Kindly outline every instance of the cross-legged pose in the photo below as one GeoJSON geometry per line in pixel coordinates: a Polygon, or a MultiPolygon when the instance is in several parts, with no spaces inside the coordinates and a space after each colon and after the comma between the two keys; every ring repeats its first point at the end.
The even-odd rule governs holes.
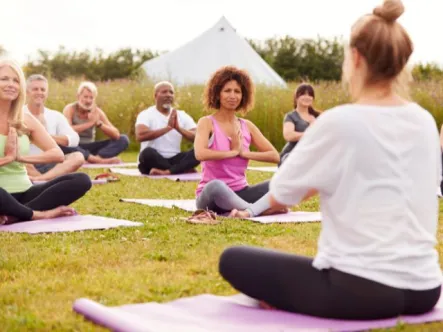
{"type": "Polygon", "coordinates": [[[278,152],[251,121],[237,117],[236,112],[247,113],[251,108],[254,101],[254,85],[247,72],[230,66],[219,69],[213,74],[206,87],[205,96],[205,107],[215,112],[211,115],[201,118],[198,123],[196,137],[194,146],[197,159],[201,161],[202,167],[202,179],[198,185],[196,192],[198,209],[211,210],[218,213],[230,212],[232,217],[251,217],[271,212],[268,194],[269,186],[268,181],[252,186],[248,184],[246,177],[246,170],[250,160],[278,163],[279,157],[278,152]],[[251,151],[250,146],[256,147],[257,151],[251,151]]]}
{"type": "Polygon", "coordinates": [[[196,124],[190,115],[182,110],[177,110],[172,107],[174,102],[175,92],[173,86],[170,82],[164,81],[156,84],[154,91],[154,96],[156,104],[143,111],[138,115],[135,126],[137,139],[141,144],[139,158],[139,169],[142,174],[159,175],[178,174],[196,171],[193,169],[200,164],[196,159],[193,149],[181,152],[181,143],[183,137],[193,143],[195,136],[196,124]]]}
{"type": "MultiPolygon", "coordinates": [[[[31,113],[36,119],[40,121],[45,128],[58,145],[62,147],[76,147],[79,142],[79,136],[71,127],[62,113],[49,109],[45,106],[45,102],[48,96],[48,81],[43,75],[31,75],[27,80],[27,92],[28,102],[24,109],[25,113],[31,113]]],[[[45,181],[53,179],[58,176],[71,173],[76,171],[82,166],[85,161],[83,154],[79,152],[73,152],[65,155],[63,162],[59,163],[37,164],[27,164],[28,173],[32,181],[45,181]]],[[[30,155],[40,154],[42,150],[32,144],[30,150],[30,155]]]]}
{"type": "Polygon", "coordinates": [[[61,147],[64,153],[69,153],[78,151],[82,153],[86,161],[90,163],[100,163],[109,164],[120,163],[121,161],[117,156],[128,148],[129,142],[127,135],[121,134],[117,128],[110,122],[105,112],[96,105],[96,100],[98,93],[96,85],[91,82],[82,82],[77,91],[77,101],[68,105],[64,108],[63,112],[72,128],[80,135],[80,142],[78,147],[61,147]],[[101,129],[102,131],[109,139],[97,141],[95,137],[97,128],[101,129]]]}
{"type": "Polygon", "coordinates": [[[442,274],[436,249],[439,207],[436,190],[441,178],[441,156],[437,126],[429,112],[400,95],[397,88],[405,82],[404,70],[414,47],[406,31],[396,20],[405,10],[400,0],[387,0],[371,14],[360,18],[352,28],[349,46],[346,50],[343,72],[354,103],[339,106],[324,112],[306,133],[271,180],[270,187],[271,205],[275,207],[293,205],[318,192],[320,196],[322,217],[322,228],[318,244],[318,251],[314,259],[273,250],[243,246],[229,248],[222,254],[219,265],[221,275],[236,289],[277,309],[321,317],[341,319],[379,319],[430,312],[440,298],[442,274]]]}
{"type": "Polygon", "coordinates": [[[25,98],[25,79],[21,68],[14,61],[2,59],[0,63],[0,224],[73,215],[75,211],[67,206],[82,197],[91,187],[90,177],[83,173],[64,175],[40,185],[32,185],[27,173],[25,164],[62,163],[64,159],[63,153],[39,121],[29,114],[24,114],[23,110],[25,98]],[[28,155],[31,143],[41,149],[41,153],[34,155],[28,155]]]}

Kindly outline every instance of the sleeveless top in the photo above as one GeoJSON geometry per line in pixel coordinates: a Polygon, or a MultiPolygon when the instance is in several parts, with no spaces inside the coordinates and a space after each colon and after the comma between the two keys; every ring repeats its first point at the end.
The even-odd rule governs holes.
{"type": "MultiPolygon", "coordinates": [[[[28,176],[26,168],[24,164],[16,161],[8,164],[0,167],[0,187],[9,193],[19,193],[27,191],[32,185],[32,184],[28,176]]],[[[18,136],[19,151],[21,155],[26,155],[29,153],[30,145],[29,137],[26,135],[18,136]]],[[[4,153],[5,147],[7,140],[7,136],[0,134],[0,157],[5,157],[4,153]]]]}
{"type": "MultiPolygon", "coordinates": [[[[96,128],[97,127],[93,126],[79,133],[80,142],[79,143],[81,144],[86,143],[90,143],[95,141],[96,128]]],[[[78,113],[77,115],[79,108],[78,104],[77,102],[73,104],[74,111],[72,119],[72,124],[75,125],[83,124],[90,121],[88,120],[90,119],[83,119],[79,118],[78,113]]]]}
{"type": "MultiPolygon", "coordinates": [[[[197,187],[196,196],[198,196],[208,182],[215,179],[223,181],[234,191],[238,191],[248,186],[246,175],[246,171],[248,164],[248,160],[237,156],[236,157],[219,160],[210,160],[201,162],[202,174],[202,179],[197,187]]],[[[231,140],[222,130],[213,116],[209,116],[213,124],[212,135],[209,144],[210,149],[218,151],[230,151],[231,149],[230,144],[231,140]]],[[[246,123],[243,119],[239,119],[243,138],[243,149],[248,150],[251,142],[251,135],[246,123]]]]}

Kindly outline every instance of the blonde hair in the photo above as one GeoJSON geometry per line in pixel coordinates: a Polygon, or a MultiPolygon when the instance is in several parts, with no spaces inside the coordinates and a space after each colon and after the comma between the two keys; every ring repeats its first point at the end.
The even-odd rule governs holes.
{"type": "Polygon", "coordinates": [[[407,64],[413,51],[413,44],[407,32],[397,20],[403,13],[405,9],[401,0],[385,0],[382,5],[375,8],[372,14],[366,15],[359,19],[352,28],[349,46],[357,50],[366,60],[368,71],[365,84],[374,84],[382,82],[392,82],[395,89],[399,89],[405,91],[408,84],[408,72],[407,64]]]}
{"type": "Polygon", "coordinates": [[[83,82],[81,82],[77,91],[77,95],[80,95],[84,89],[86,89],[90,91],[94,96],[95,97],[97,97],[98,93],[98,91],[96,86],[94,83],[87,81],[83,82]]]}
{"type": "Polygon", "coordinates": [[[23,108],[25,104],[26,96],[26,83],[24,74],[19,64],[15,61],[11,59],[7,58],[0,58],[0,68],[7,66],[11,68],[17,75],[19,79],[19,94],[17,98],[11,103],[11,107],[9,111],[9,122],[10,126],[16,128],[18,134],[21,135],[26,133],[27,135],[28,131],[24,122],[24,113],[23,108]]]}

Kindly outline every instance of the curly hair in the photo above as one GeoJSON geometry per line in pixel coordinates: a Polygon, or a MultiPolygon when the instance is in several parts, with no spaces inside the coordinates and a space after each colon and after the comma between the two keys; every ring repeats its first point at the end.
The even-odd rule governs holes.
{"type": "Polygon", "coordinates": [[[242,98],[240,103],[236,110],[244,114],[250,111],[254,105],[254,101],[255,87],[249,75],[245,70],[239,69],[233,66],[224,66],[217,70],[210,78],[205,88],[204,97],[204,104],[207,110],[214,109],[218,110],[221,106],[220,101],[220,93],[227,82],[234,80],[240,85],[242,93],[242,98]]]}

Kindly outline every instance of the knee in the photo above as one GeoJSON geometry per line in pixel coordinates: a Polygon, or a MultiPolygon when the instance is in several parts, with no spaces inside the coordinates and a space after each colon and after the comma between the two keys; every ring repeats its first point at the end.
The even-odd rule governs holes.
{"type": "Polygon", "coordinates": [[[129,139],[127,135],[123,134],[122,134],[118,140],[122,147],[122,148],[126,149],[129,145],[130,140],[129,139]]]}
{"type": "Polygon", "coordinates": [[[3,197],[5,195],[10,195],[4,188],[0,187],[0,197],[3,197]]]}
{"type": "Polygon", "coordinates": [[[154,149],[150,147],[146,147],[140,154],[140,160],[148,160],[154,157],[157,153],[158,152],[154,149]]]}
{"type": "Polygon", "coordinates": [[[75,152],[69,155],[70,156],[69,159],[74,170],[76,170],[82,166],[85,162],[85,158],[83,154],[80,152],[75,152]]]}
{"type": "Polygon", "coordinates": [[[212,196],[213,195],[221,191],[227,187],[227,186],[223,181],[216,179],[214,179],[207,183],[204,188],[205,191],[212,196]]]}
{"type": "Polygon", "coordinates": [[[85,193],[90,190],[92,186],[92,182],[90,178],[87,174],[83,173],[73,173],[75,174],[71,174],[76,178],[74,178],[74,182],[77,188],[84,193],[85,193]]]}
{"type": "Polygon", "coordinates": [[[234,246],[228,248],[224,250],[220,257],[219,262],[219,272],[221,276],[227,280],[229,280],[232,273],[235,269],[237,265],[235,261],[236,261],[239,253],[243,250],[243,246],[234,246]]]}

